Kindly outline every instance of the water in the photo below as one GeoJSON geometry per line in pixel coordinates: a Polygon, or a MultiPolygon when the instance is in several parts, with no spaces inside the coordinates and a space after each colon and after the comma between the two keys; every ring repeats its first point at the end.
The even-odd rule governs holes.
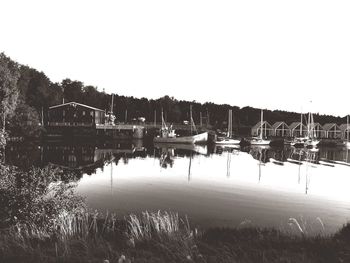
{"type": "Polygon", "coordinates": [[[92,143],[53,143],[27,147],[21,146],[8,146],[6,153],[7,162],[25,166],[44,166],[49,163],[74,171],[79,177],[76,192],[86,197],[86,202],[91,209],[114,212],[121,216],[144,211],[170,210],[188,216],[191,222],[201,228],[221,226],[235,227],[244,224],[266,227],[272,226],[286,230],[292,227],[288,223],[289,218],[295,218],[306,227],[311,234],[323,231],[320,220],[324,223],[326,233],[333,233],[350,219],[350,155],[348,150],[340,148],[321,148],[317,151],[300,149],[289,147],[280,148],[264,147],[230,148],[182,145],[144,145],[141,140],[131,142],[115,142],[99,145],[92,143]]]}

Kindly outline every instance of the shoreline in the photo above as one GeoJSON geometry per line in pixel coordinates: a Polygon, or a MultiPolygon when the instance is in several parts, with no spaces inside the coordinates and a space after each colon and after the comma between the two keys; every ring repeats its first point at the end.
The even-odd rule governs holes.
{"type": "Polygon", "coordinates": [[[179,217],[177,213],[167,212],[150,213],[144,212],[139,215],[130,215],[120,220],[113,214],[108,215],[104,218],[99,218],[98,213],[88,214],[82,211],[75,214],[65,213],[56,218],[54,226],[49,228],[28,223],[18,223],[13,226],[0,230],[0,256],[3,262],[143,262],[304,262],[348,262],[350,258],[350,224],[346,225],[333,235],[308,236],[303,230],[303,226],[292,220],[291,221],[299,231],[295,234],[287,234],[273,228],[259,228],[244,226],[237,228],[210,228],[203,231],[196,229],[192,229],[187,219],[179,217]]]}

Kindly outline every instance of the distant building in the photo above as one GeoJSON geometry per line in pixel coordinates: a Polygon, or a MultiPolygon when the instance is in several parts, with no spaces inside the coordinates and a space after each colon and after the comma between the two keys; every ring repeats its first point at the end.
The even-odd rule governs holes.
{"type": "Polygon", "coordinates": [[[312,128],[313,131],[315,136],[317,137],[315,138],[325,138],[326,136],[325,131],[322,125],[318,123],[314,123],[313,127],[312,128]]]}
{"type": "Polygon", "coordinates": [[[47,119],[48,126],[91,126],[103,124],[105,123],[105,111],[100,109],[79,103],[75,102],[70,102],[62,104],[53,106],[49,108],[47,119]]]}
{"type": "Polygon", "coordinates": [[[286,137],[290,136],[290,130],[288,125],[284,122],[280,121],[281,122],[277,122],[274,124],[272,126],[274,132],[274,136],[281,137],[286,137]]]}
{"type": "Polygon", "coordinates": [[[294,122],[289,125],[289,127],[290,133],[289,133],[291,137],[303,137],[307,135],[307,127],[299,122],[294,122]]]}
{"type": "Polygon", "coordinates": [[[263,121],[262,126],[260,121],[255,125],[252,127],[251,131],[251,135],[254,136],[258,136],[260,134],[261,126],[262,128],[263,136],[265,137],[274,136],[274,131],[272,127],[267,121],[263,121]]]}
{"type": "Polygon", "coordinates": [[[350,138],[350,124],[341,124],[339,127],[341,131],[342,137],[342,139],[345,139],[350,138]]]}
{"type": "Polygon", "coordinates": [[[338,139],[342,138],[342,132],[339,126],[335,123],[328,123],[324,125],[323,126],[324,132],[325,136],[324,136],[325,138],[334,139],[338,139]]]}

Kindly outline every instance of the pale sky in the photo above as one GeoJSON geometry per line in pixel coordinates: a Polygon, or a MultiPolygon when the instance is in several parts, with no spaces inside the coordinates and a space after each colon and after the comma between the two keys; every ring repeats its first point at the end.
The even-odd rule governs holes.
{"type": "Polygon", "coordinates": [[[349,113],[350,63],[350,1],[295,0],[291,1],[276,0],[212,1],[198,0],[121,1],[51,0],[0,0],[0,50],[17,61],[45,72],[52,81],[60,81],[65,78],[83,81],[87,85],[93,85],[110,92],[138,97],[156,98],[166,95],[191,101],[225,103],[242,107],[247,105],[262,108],[300,111],[301,109],[344,116],[349,113]]]}

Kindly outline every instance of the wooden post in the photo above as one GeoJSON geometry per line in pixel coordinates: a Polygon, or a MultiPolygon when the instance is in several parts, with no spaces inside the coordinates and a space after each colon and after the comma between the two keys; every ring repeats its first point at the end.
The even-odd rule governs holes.
{"type": "Polygon", "coordinates": [[[127,110],[126,108],[125,115],[125,123],[127,123],[127,110]]]}
{"type": "Polygon", "coordinates": [[[200,125],[202,128],[202,112],[200,112],[200,125]]]}

